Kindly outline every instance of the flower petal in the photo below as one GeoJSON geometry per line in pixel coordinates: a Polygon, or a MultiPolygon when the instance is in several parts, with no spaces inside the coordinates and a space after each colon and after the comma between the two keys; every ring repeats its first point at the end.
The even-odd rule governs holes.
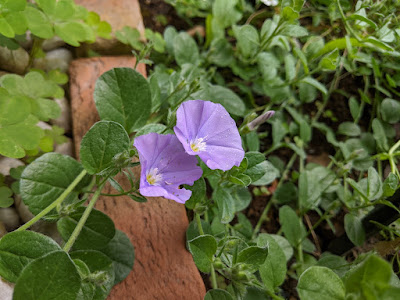
{"type": "Polygon", "coordinates": [[[234,165],[239,166],[244,157],[244,151],[242,145],[241,138],[237,128],[235,122],[223,106],[219,104],[207,101],[197,100],[183,102],[177,111],[177,123],[174,129],[177,137],[184,147],[186,152],[191,155],[197,155],[212,169],[220,169],[225,171],[231,169],[234,165]],[[190,143],[197,139],[201,139],[205,144],[205,150],[201,151],[193,151],[190,143]]]}

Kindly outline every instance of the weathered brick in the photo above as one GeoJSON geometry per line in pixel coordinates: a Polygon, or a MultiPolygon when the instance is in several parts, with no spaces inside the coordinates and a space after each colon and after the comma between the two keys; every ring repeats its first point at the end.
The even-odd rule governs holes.
{"type": "MultiPolygon", "coordinates": [[[[188,225],[188,221],[184,205],[158,197],[148,199],[148,203],[138,203],[133,201],[128,197],[101,197],[95,207],[105,212],[114,220],[116,227],[126,233],[135,247],[135,263],[132,271],[126,280],[114,287],[108,299],[136,299],[140,300],[163,299],[203,299],[205,292],[204,284],[190,254],[185,248],[185,232],[188,225]]],[[[102,58],[79,59],[73,62],[70,67],[72,116],[76,153],[79,153],[79,144],[84,134],[99,118],[93,100],[93,92],[96,79],[104,72],[114,67],[133,67],[135,63],[134,57],[104,57],[102,58]]],[[[129,189],[129,183],[121,177],[119,181],[125,189],[129,189]]],[[[105,189],[105,193],[115,193],[109,185],[105,189]]],[[[141,73],[145,75],[145,68],[142,64],[138,69],[141,73]]],[[[135,174],[139,177],[139,170],[135,170],[135,174]]]]}

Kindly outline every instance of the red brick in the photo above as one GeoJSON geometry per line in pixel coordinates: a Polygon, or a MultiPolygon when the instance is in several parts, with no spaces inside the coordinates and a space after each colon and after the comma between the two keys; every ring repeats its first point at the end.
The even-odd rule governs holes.
{"type": "MultiPolygon", "coordinates": [[[[205,292],[204,284],[190,254],[185,248],[185,232],[188,225],[188,221],[184,205],[158,197],[148,199],[148,203],[138,203],[133,201],[128,197],[101,197],[95,207],[105,212],[114,220],[117,228],[125,232],[129,237],[135,248],[135,263],[132,271],[126,280],[114,287],[108,299],[122,300],[129,299],[145,300],[158,299],[186,299],[190,300],[203,299],[205,292]]],[[[96,79],[104,72],[114,67],[133,67],[135,60],[131,57],[104,57],[102,58],[79,59],[73,62],[70,67],[71,87],[71,98],[73,125],[76,153],[79,153],[79,144],[86,131],[99,119],[92,96],[96,79]]],[[[129,181],[120,180],[125,189],[129,189],[129,181]]],[[[108,193],[115,193],[108,185],[103,192],[108,193]]],[[[145,69],[143,65],[139,65],[138,70],[145,75],[145,69]]],[[[136,170],[137,177],[140,170],[136,170]]]]}

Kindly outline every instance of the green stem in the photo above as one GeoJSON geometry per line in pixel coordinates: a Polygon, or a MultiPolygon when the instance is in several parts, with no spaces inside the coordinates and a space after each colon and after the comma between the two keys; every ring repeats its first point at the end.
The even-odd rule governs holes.
{"type": "Polygon", "coordinates": [[[86,169],[82,171],[60,196],[53,202],[33,218],[29,221],[17,229],[15,230],[17,231],[21,231],[27,229],[39,220],[46,215],[53,209],[63,202],[66,198],[72,191],[87,173],[86,169]]]}
{"type": "Polygon", "coordinates": [[[202,227],[200,215],[196,213],[195,212],[195,216],[196,220],[200,235],[204,235],[204,232],[202,227]]]}
{"type": "Polygon", "coordinates": [[[348,23],[345,15],[344,14],[343,10],[340,4],[340,0],[335,0],[336,3],[338,7],[339,11],[344,23],[345,27],[352,36],[354,36],[358,42],[362,42],[362,41],[359,36],[355,33],[348,23]]]}
{"type": "Polygon", "coordinates": [[[285,299],[281,297],[277,295],[276,295],[271,291],[267,290],[267,293],[272,299],[277,300],[283,300],[285,299]]]}
{"type": "Polygon", "coordinates": [[[67,252],[70,250],[80,233],[92,210],[100,195],[103,184],[101,184],[97,189],[95,193],[91,199],[82,216],[74,230],[64,247],[63,250],[67,252]]]}
{"type": "Polygon", "coordinates": [[[218,284],[217,283],[215,270],[213,264],[211,264],[211,284],[213,289],[217,289],[218,288],[218,284]]]}
{"type": "MultiPolygon", "coordinates": [[[[252,239],[254,239],[258,233],[263,223],[267,218],[266,217],[271,206],[275,198],[272,196],[266,207],[264,209],[257,223],[253,232],[252,239]]],[[[280,179],[276,188],[277,189],[281,186],[287,174],[290,170],[294,163],[297,157],[297,153],[294,153],[290,159],[280,179]]]]}

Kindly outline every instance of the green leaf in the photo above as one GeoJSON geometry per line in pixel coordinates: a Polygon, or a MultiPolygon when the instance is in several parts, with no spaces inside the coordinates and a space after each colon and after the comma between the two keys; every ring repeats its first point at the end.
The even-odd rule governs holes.
{"type": "Polygon", "coordinates": [[[211,271],[211,265],[213,261],[213,257],[216,252],[217,248],[217,243],[214,237],[210,235],[203,235],[195,238],[189,241],[188,242],[189,251],[191,252],[196,265],[201,272],[208,273],[211,271]]]}
{"type": "Polygon", "coordinates": [[[257,30],[254,26],[250,25],[246,25],[240,26],[234,25],[232,28],[235,36],[237,40],[237,44],[238,48],[244,57],[251,57],[255,55],[256,54],[260,44],[258,31],[257,30]]]}
{"type": "Polygon", "coordinates": [[[297,189],[296,185],[291,182],[287,182],[278,187],[274,193],[274,197],[276,201],[280,204],[286,204],[294,201],[298,198],[297,189]]]}
{"type": "Polygon", "coordinates": [[[82,139],[80,150],[80,157],[83,165],[88,172],[88,173],[93,174],[99,173],[112,165],[114,156],[128,150],[130,145],[130,140],[128,135],[122,125],[112,121],[99,121],[92,126],[82,139]]]}
{"type": "Polygon", "coordinates": [[[226,28],[234,24],[241,19],[242,15],[240,11],[236,9],[236,6],[238,2],[238,0],[215,0],[212,7],[212,14],[214,18],[214,19],[222,28],[226,28]]]}
{"type": "Polygon", "coordinates": [[[358,102],[355,97],[350,97],[349,102],[349,106],[351,114],[354,120],[357,120],[361,112],[360,106],[358,102]]]}
{"type": "Polygon", "coordinates": [[[273,234],[269,235],[276,241],[281,248],[285,255],[287,263],[292,257],[293,255],[293,249],[292,247],[286,238],[280,235],[273,234]]]}
{"type": "Polygon", "coordinates": [[[96,83],[94,94],[95,103],[101,119],[114,121],[121,124],[125,129],[129,133],[140,128],[145,124],[149,117],[151,108],[151,95],[149,83],[141,74],[134,70],[129,68],[114,68],[100,76],[96,83]]]}
{"type": "Polygon", "coordinates": [[[46,254],[54,251],[61,250],[58,244],[52,239],[42,234],[31,231],[15,231],[5,235],[0,241],[0,276],[6,280],[14,283],[18,278],[25,267],[32,261],[46,254]]]}
{"type": "Polygon", "coordinates": [[[381,108],[381,112],[383,120],[391,124],[394,124],[400,121],[400,105],[399,101],[392,99],[387,98],[382,101],[381,108]]]}
{"type": "MultiPolygon", "coordinates": [[[[32,213],[36,215],[58,198],[80,173],[83,169],[80,163],[71,157],[56,153],[47,153],[34,161],[25,168],[21,176],[20,185],[20,190],[22,199],[32,213]]],[[[74,199],[83,188],[89,183],[90,177],[86,176],[76,187],[67,199],[74,199]]]]}
{"type": "Polygon", "coordinates": [[[373,45],[374,46],[373,48],[377,47],[383,50],[388,51],[394,51],[394,50],[391,46],[386,43],[381,41],[374,37],[370,36],[363,40],[364,43],[369,43],[373,45]]]}
{"type": "Polygon", "coordinates": [[[165,132],[167,128],[165,125],[161,124],[148,124],[144,126],[136,132],[135,137],[142,136],[140,135],[145,135],[149,133],[153,132],[161,134],[165,132]]]}
{"type": "Polygon", "coordinates": [[[244,174],[238,174],[236,175],[232,175],[229,177],[229,181],[238,185],[246,186],[250,185],[252,181],[250,177],[248,175],[244,174]]]}
{"type": "Polygon", "coordinates": [[[230,114],[240,116],[244,116],[246,112],[246,108],[244,103],[242,99],[235,93],[231,90],[225,87],[216,85],[209,85],[207,91],[209,94],[209,99],[213,102],[222,104],[230,114]]]}
{"type": "Polygon", "coordinates": [[[251,246],[244,249],[239,252],[237,258],[236,263],[243,263],[251,266],[250,271],[255,272],[264,262],[268,255],[268,249],[267,245],[262,246],[264,247],[255,246],[251,246]]]}
{"type": "Polygon", "coordinates": [[[249,188],[242,187],[238,187],[240,188],[235,189],[233,193],[232,194],[232,199],[234,200],[235,204],[234,204],[236,212],[239,212],[247,208],[249,205],[252,199],[252,196],[248,189],[249,188]]]}
{"type": "Polygon", "coordinates": [[[318,81],[315,79],[311,77],[307,77],[303,79],[300,82],[309,84],[310,85],[321,91],[325,96],[328,92],[324,85],[323,85],[318,81]]]}
{"type": "Polygon", "coordinates": [[[297,289],[299,293],[300,299],[309,300],[345,300],[345,290],[344,285],[342,281],[333,271],[328,268],[319,266],[312,266],[302,273],[300,277],[298,282],[297,289]]]}
{"type": "Polygon", "coordinates": [[[185,188],[192,191],[192,194],[189,200],[188,199],[185,203],[186,208],[190,209],[194,209],[197,203],[200,203],[205,199],[206,195],[206,185],[205,181],[203,177],[202,176],[199,180],[195,181],[195,183],[191,186],[186,186],[185,188]]]}
{"type": "Polygon", "coordinates": [[[194,39],[190,35],[185,32],[180,32],[174,39],[173,51],[177,64],[180,66],[187,63],[194,65],[197,65],[199,60],[199,51],[196,43],[194,39]]]}
{"type": "Polygon", "coordinates": [[[348,17],[346,18],[349,20],[355,20],[360,21],[366,23],[374,29],[378,28],[377,27],[377,24],[368,18],[360,14],[355,13],[348,17]]]}
{"type": "Polygon", "coordinates": [[[375,118],[372,122],[373,135],[377,143],[379,149],[383,151],[388,151],[389,148],[388,143],[388,142],[384,128],[381,121],[379,119],[375,118]]]}
{"type": "Polygon", "coordinates": [[[297,25],[285,25],[280,33],[282,35],[293,37],[301,37],[309,35],[307,29],[301,26],[297,25]]]}
{"type": "Polygon", "coordinates": [[[15,37],[15,33],[13,29],[9,23],[8,23],[6,19],[1,16],[0,17],[0,34],[5,35],[3,36],[11,38],[15,37]]]}
{"type": "Polygon", "coordinates": [[[63,251],[55,251],[33,261],[25,268],[18,279],[14,288],[13,299],[16,300],[35,300],[40,299],[47,300],[51,300],[55,299],[64,300],[76,299],[81,285],[81,278],[71,258],[63,251]]]}
{"type": "Polygon", "coordinates": [[[280,286],[284,282],[286,274],[287,269],[286,264],[286,258],[285,254],[279,245],[272,236],[267,234],[261,233],[258,238],[258,245],[268,245],[268,255],[264,263],[260,266],[260,270],[259,270],[261,278],[267,290],[274,292],[275,288],[280,286]]]}
{"type": "Polygon", "coordinates": [[[286,205],[281,207],[279,211],[279,219],[282,226],[282,230],[285,236],[289,242],[293,247],[297,247],[302,239],[305,237],[306,233],[305,227],[293,209],[286,205]]]}
{"type": "Polygon", "coordinates": [[[339,59],[339,53],[338,49],[336,49],[331,52],[325,55],[321,60],[319,64],[319,65],[322,69],[330,71],[334,71],[336,69],[339,59]]]}
{"type": "Polygon", "coordinates": [[[313,86],[309,84],[300,82],[299,84],[298,82],[299,92],[299,97],[302,102],[307,103],[313,102],[316,99],[317,95],[317,89],[313,86]]]}
{"type": "Polygon", "coordinates": [[[230,222],[234,217],[236,211],[235,202],[231,194],[226,188],[221,188],[220,186],[213,194],[213,198],[216,202],[217,203],[221,221],[221,223],[226,224],[230,222]]]}
{"type": "Polygon", "coordinates": [[[114,284],[114,275],[113,264],[112,260],[102,253],[98,251],[92,250],[81,250],[77,251],[70,252],[71,259],[78,259],[82,261],[86,264],[90,271],[92,279],[91,282],[95,290],[94,295],[92,299],[106,299],[111,289],[114,284]],[[97,277],[97,280],[93,278],[93,277],[97,277]]]}
{"type": "Polygon", "coordinates": [[[120,230],[116,230],[113,238],[106,246],[106,247],[101,249],[100,251],[109,257],[113,262],[112,262],[115,275],[114,285],[124,280],[129,274],[132,270],[134,262],[135,255],[134,248],[131,242],[126,234],[120,230]]]}
{"type": "Polygon", "coordinates": [[[286,80],[290,82],[291,81],[296,77],[296,68],[295,64],[296,64],[295,58],[291,54],[287,54],[284,58],[285,66],[286,80]]]}
{"type": "Polygon", "coordinates": [[[91,41],[93,33],[89,26],[83,23],[76,21],[70,21],[68,22],[60,23],[56,23],[54,26],[55,34],[57,35],[64,41],[68,44],[76,47],[80,47],[80,42],[87,41],[91,41]]]}
{"type": "Polygon", "coordinates": [[[204,300],[234,300],[234,299],[231,295],[231,294],[224,290],[220,289],[212,289],[207,292],[204,298],[204,300]]]}
{"type": "Polygon", "coordinates": [[[253,173],[257,168],[259,173],[260,170],[264,175],[260,178],[258,180],[252,181],[252,185],[260,186],[267,185],[271,183],[278,177],[279,177],[279,170],[275,168],[273,164],[269,161],[265,161],[246,171],[246,174],[250,176],[250,177],[256,173],[256,172],[253,173]]]}
{"type": "Polygon", "coordinates": [[[2,0],[4,1],[0,1],[2,6],[2,9],[4,9],[12,11],[22,11],[25,9],[27,2],[26,4],[26,0],[2,0]]]}
{"type": "Polygon", "coordinates": [[[385,197],[389,197],[393,195],[397,189],[397,188],[399,184],[399,179],[394,173],[390,173],[383,183],[383,194],[385,197]]]}
{"type": "Polygon", "coordinates": [[[7,207],[11,206],[14,202],[14,200],[11,196],[13,195],[13,191],[9,188],[5,186],[0,186],[0,207],[4,208],[7,207]]]}
{"type": "Polygon", "coordinates": [[[380,177],[378,173],[374,167],[370,167],[368,170],[368,175],[367,196],[370,200],[374,200],[379,199],[382,195],[383,192],[382,187],[382,182],[380,177]]]}
{"type": "Polygon", "coordinates": [[[218,66],[223,67],[229,66],[233,60],[234,52],[232,47],[230,43],[224,38],[220,38],[218,39],[214,39],[211,43],[207,57],[210,62],[218,66]]]}
{"type": "Polygon", "coordinates": [[[48,18],[43,12],[36,8],[32,6],[28,6],[25,10],[25,15],[28,25],[29,30],[35,35],[41,38],[45,39],[49,39],[54,36],[53,28],[48,18]]]}
{"type": "Polygon", "coordinates": [[[140,39],[140,33],[138,29],[126,26],[125,26],[120,30],[115,32],[115,35],[118,40],[123,43],[129,45],[134,49],[139,51],[143,49],[145,47],[144,46],[140,39]]]}
{"type": "Polygon", "coordinates": [[[381,258],[375,255],[369,255],[363,262],[349,270],[346,275],[344,281],[345,286],[347,295],[354,294],[356,299],[367,299],[368,295],[371,295],[371,290],[378,291],[380,287],[381,289],[388,285],[392,275],[392,269],[390,264],[381,258]]]}
{"type": "MultiPolygon", "coordinates": [[[[99,211],[94,209],[91,212],[73,246],[74,249],[80,250],[84,250],[88,249],[93,250],[103,249],[115,236],[115,227],[113,222],[110,217],[99,211]]],[[[85,210],[85,207],[79,207],[76,211],[58,220],[57,224],[57,228],[64,241],[68,241],[70,237],[82,216],[85,210]]]]}
{"type": "Polygon", "coordinates": [[[349,238],[355,246],[360,246],[364,243],[365,239],[365,232],[360,218],[350,213],[349,213],[345,215],[344,221],[344,225],[346,233],[349,238]]]}
{"type": "Polygon", "coordinates": [[[350,122],[344,122],[340,124],[338,128],[338,134],[341,134],[349,136],[358,136],[361,134],[361,130],[359,126],[357,124],[350,122]]]}
{"type": "Polygon", "coordinates": [[[367,202],[368,202],[368,198],[366,194],[364,192],[362,188],[357,182],[350,178],[347,178],[346,180],[349,185],[367,202]]]}

